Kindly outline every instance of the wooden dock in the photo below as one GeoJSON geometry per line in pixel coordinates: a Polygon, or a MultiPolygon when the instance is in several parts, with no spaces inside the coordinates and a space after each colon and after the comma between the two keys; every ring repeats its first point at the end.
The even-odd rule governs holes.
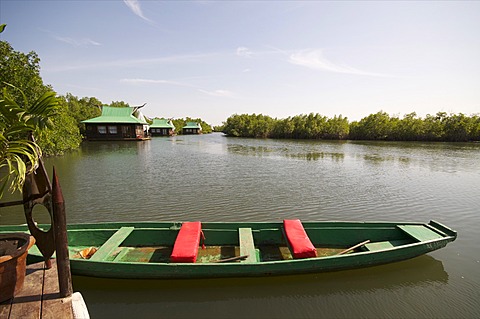
{"type": "Polygon", "coordinates": [[[11,300],[0,304],[0,319],[29,318],[56,318],[69,319],[74,317],[72,306],[72,297],[60,298],[56,260],[52,259],[52,267],[46,270],[43,262],[32,264],[27,266],[26,275],[23,289],[11,300]]]}

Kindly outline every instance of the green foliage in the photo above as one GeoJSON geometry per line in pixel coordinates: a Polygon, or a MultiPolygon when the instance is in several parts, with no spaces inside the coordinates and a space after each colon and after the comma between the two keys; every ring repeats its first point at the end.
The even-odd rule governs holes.
{"type": "Polygon", "coordinates": [[[200,123],[201,127],[202,127],[202,131],[204,134],[213,132],[211,125],[199,118],[194,119],[189,117],[184,118],[186,119],[181,118],[179,119],[172,119],[172,122],[175,127],[175,132],[180,135],[182,134],[182,129],[185,125],[186,127],[187,122],[193,122],[200,123]]]}
{"type": "Polygon", "coordinates": [[[14,101],[23,100],[26,96],[29,104],[37,99],[46,92],[52,90],[51,87],[44,85],[41,77],[40,76],[40,68],[39,64],[40,60],[37,54],[33,51],[27,54],[16,51],[12,48],[8,42],[4,41],[0,41],[0,73],[2,77],[0,84],[0,90],[8,86],[8,84],[12,85],[19,89],[15,92],[12,92],[14,101]],[[19,92],[23,92],[23,95],[19,92]]]}
{"type": "Polygon", "coordinates": [[[22,189],[26,174],[30,173],[38,164],[39,159],[42,153],[38,145],[27,138],[32,131],[40,131],[52,125],[50,117],[55,115],[58,105],[58,101],[54,92],[46,92],[35,101],[29,104],[25,95],[21,90],[16,90],[19,95],[23,97],[23,105],[18,103],[10,96],[5,88],[3,91],[3,96],[0,100],[0,170],[6,171],[6,174],[2,174],[0,178],[0,199],[6,188],[12,193],[22,189]]]}
{"type": "Polygon", "coordinates": [[[389,117],[384,111],[367,117],[358,122],[352,122],[350,129],[350,139],[357,139],[369,140],[373,139],[407,141],[447,141],[458,142],[479,141],[478,115],[473,115],[469,117],[461,113],[457,114],[448,114],[444,112],[439,112],[435,115],[428,114],[424,119],[418,118],[416,113],[405,114],[402,120],[397,117],[389,117]]]}
{"type": "Polygon", "coordinates": [[[471,140],[474,141],[480,141],[480,115],[475,115],[471,117],[471,129],[469,135],[471,140]]]}
{"type": "Polygon", "coordinates": [[[55,109],[55,113],[46,118],[39,116],[51,97],[52,99],[55,95],[50,86],[44,85],[40,73],[40,59],[34,51],[26,54],[14,50],[8,42],[0,41],[0,73],[4,82],[0,83],[2,89],[9,88],[8,95],[8,101],[22,101],[22,106],[31,105],[39,108],[38,110],[30,109],[28,123],[35,132],[37,143],[42,149],[44,155],[57,155],[78,147],[81,141],[81,132],[84,132],[85,128],[81,121],[85,119],[97,116],[101,113],[98,107],[102,103],[94,98],[85,98],[79,99],[70,94],[61,98],[55,109]]]}
{"type": "Polygon", "coordinates": [[[70,116],[74,118],[76,125],[77,125],[81,135],[85,135],[85,125],[82,121],[100,116],[101,114],[101,108],[102,102],[94,97],[84,97],[80,99],[67,92],[66,96],[62,97],[63,102],[67,105],[70,116]]]}
{"type": "Polygon", "coordinates": [[[274,124],[275,120],[268,116],[265,116],[261,114],[257,115],[255,114],[251,115],[245,114],[240,115],[236,114],[231,116],[230,116],[224,124],[223,132],[228,135],[232,136],[243,137],[248,137],[265,138],[270,137],[271,133],[274,129],[274,124]]]}
{"type": "Polygon", "coordinates": [[[212,126],[200,118],[193,118],[187,117],[185,120],[185,125],[187,121],[188,122],[195,122],[200,124],[202,128],[202,132],[205,134],[212,133],[212,126]]]}
{"type": "Polygon", "coordinates": [[[317,114],[299,115],[282,119],[275,119],[262,115],[235,114],[229,117],[223,126],[223,132],[229,136],[246,137],[309,139],[330,139],[339,140],[343,139],[368,140],[413,141],[480,141],[480,118],[477,114],[470,117],[463,114],[448,114],[444,112],[440,112],[433,116],[428,114],[424,119],[418,118],[415,112],[406,115],[401,119],[396,116],[391,117],[385,112],[381,111],[370,115],[360,120],[349,123],[347,118],[340,116],[329,118],[317,114]]]}
{"type": "Polygon", "coordinates": [[[388,114],[381,111],[377,113],[369,115],[361,120],[355,125],[350,129],[350,138],[353,139],[380,140],[384,140],[390,135],[391,131],[390,118],[388,114]]]}
{"type": "Polygon", "coordinates": [[[113,107],[129,107],[131,106],[127,103],[123,101],[112,101],[110,105],[108,106],[113,107]]]}
{"type": "Polygon", "coordinates": [[[78,124],[76,120],[70,111],[68,105],[63,98],[60,97],[59,106],[55,115],[51,117],[52,127],[42,130],[35,130],[35,136],[37,137],[38,143],[44,154],[51,155],[61,155],[66,152],[78,148],[82,140],[78,124]]]}
{"type": "Polygon", "coordinates": [[[223,132],[224,128],[224,125],[218,125],[213,127],[213,132],[223,132]]]}
{"type": "Polygon", "coordinates": [[[311,113],[307,115],[299,115],[283,119],[276,119],[260,114],[259,115],[237,114],[230,116],[224,124],[223,128],[223,132],[230,136],[252,137],[263,138],[283,138],[306,139],[345,139],[348,135],[349,129],[348,120],[340,116],[329,119],[319,114],[311,113]]]}
{"type": "Polygon", "coordinates": [[[421,140],[425,130],[425,125],[423,120],[417,117],[416,113],[415,112],[406,114],[402,120],[395,118],[392,119],[392,121],[397,123],[393,125],[395,129],[390,135],[392,139],[396,140],[405,141],[416,141],[421,140]]]}

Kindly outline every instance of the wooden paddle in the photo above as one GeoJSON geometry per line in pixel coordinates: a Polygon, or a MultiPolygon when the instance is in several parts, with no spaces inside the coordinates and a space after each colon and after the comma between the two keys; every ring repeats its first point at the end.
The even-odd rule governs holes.
{"type": "Polygon", "coordinates": [[[338,253],[337,255],[341,255],[349,252],[357,248],[370,242],[370,240],[365,240],[367,241],[362,242],[351,247],[345,250],[338,253]]]}
{"type": "Polygon", "coordinates": [[[228,258],[215,261],[212,262],[216,263],[220,263],[233,261],[242,260],[243,260],[249,257],[249,255],[241,255],[243,256],[239,256],[228,258]]]}

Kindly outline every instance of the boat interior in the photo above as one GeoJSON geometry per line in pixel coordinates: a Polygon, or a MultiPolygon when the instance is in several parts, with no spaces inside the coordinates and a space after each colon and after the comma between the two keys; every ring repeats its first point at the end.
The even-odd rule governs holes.
{"type": "Polygon", "coordinates": [[[298,222],[294,223],[298,229],[292,233],[284,223],[232,223],[231,224],[190,222],[178,224],[165,224],[164,227],[129,226],[106,229],[91,229],[87,232],[80,229],[68,230],[70,258],[87,259],[94,261],[162,263],[180,262],[199,263],[228,262],[240,262],[249,263],[288,260],[299,258],[320,257],[327,257],[342,254],[390,249],[400,246],[441,238],[450,235],[443,232],[441,228],[428,224],[411,224],[399,225],[391,223],[303,223],[298,222]],[[181,230],[188,224],[193,228],[186,231],[181,230]],[[302,257],[302,251],[309,250],[306,257],[302,257]],[[175,254],[178,259],[173,259],[175,254]]]}

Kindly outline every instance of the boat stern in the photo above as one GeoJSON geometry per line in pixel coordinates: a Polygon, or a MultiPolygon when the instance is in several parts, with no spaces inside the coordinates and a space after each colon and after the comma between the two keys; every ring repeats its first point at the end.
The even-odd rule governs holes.
{"type": "Polygon", "coordinates": [[[451,237],[452,238],[451,241],[454,241],[457,237],[457,231],[454,230],[434,220],[432,220],[429,222],[429,226],[439,233],[447,237],[451,237]]]}

